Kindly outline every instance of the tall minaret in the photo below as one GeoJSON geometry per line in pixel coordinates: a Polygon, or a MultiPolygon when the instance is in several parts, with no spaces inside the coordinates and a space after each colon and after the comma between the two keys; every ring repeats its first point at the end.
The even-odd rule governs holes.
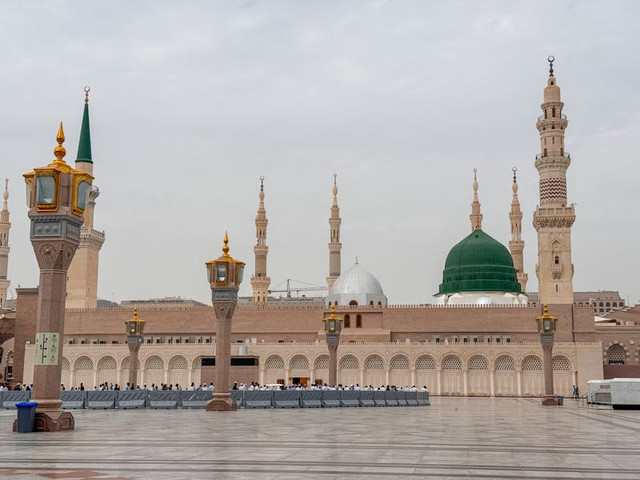
{"type": "Polygon", "coordinates": [[[254,247],[255,261],[255,272],[251,279],[251,283],[253,290],[253,304],[265,306],[268,300],[268,291],[270,284],[270,277],[267,276],[267,262],[268,246],[266,245],[267,227],[268,222],[264,205],[264,177],[260,176],[260,182],[259,205],[255,222],[256,228],[257,243],[254,247]]]}
{"type": "Polygon", "coordinates": [[[338,191],[337,184],[337,174],[334,173],[333,198],[333,203],[331,209],[331,215],[329,219],[330,229],[329,256],[329,275],[326,280],[330,291],[335,281],[341,275],[341,250],[342,246],[340,242],[340,231],[341,219],[339,215],[339,208],[337,198],[338,191]]]}
{"type": "Polygon", "coordinates": [[[478,198],[478,191],[477,170],[478,169],[474,168],[474,174],[473,189],[474,191],[473,200],[471,204],[472,212],[470,216],[471,226],[472,231],[478,230],[482,230],[482,222],[483,216],[480,209],[481,205],[478,198]]]}
{"type": "Polygon", "coordinates": [[[509,215],[511,231],[511,239],[509,242],[509,248],[517,274],[517,278],[522,288],[525,293],[528,276],[523,269],[523,256],[524,242],[522,239],[522,213],[520,208],[520,204],[518,196],[518,187],[516,174],[517,168],[513,166],[513,181],[512,188],[513,194],[511,208],[509,215]]]}
{"type": "MultiPolygon", "coordinates": [[[[97,308],[97,295],[99,252],[105,240],[104,232],[93,229],[95,201],[99,194],[99,188],[94,184],[89,194],[89,200],[84,213],[84,222],[81,230],[80,243],[68,271],[66,308],[97,308]]],[[[93,175],[88,102],[89,87],[85,87],[85,102],[77,158],[75,164],[76,169],[93,175]]]]}
{"type": "Polygon", "coordinates": [[[570,164],[570,155],[564,151],[564,135],[568,122],[562,111],[564,105],[561,101],[560,89],[557,85],[553,72],[554,57],[549,57],[550,68],[547,85],[544,91],[543,115],[539,117],[536,126],[540,133],[541,147],[541,154],[537,155],[535,164],[540,176],[539,184],[540,204],[534,213],[533,224],[538,234],[538,262],[536,266],[539,287],[539,300],[541,304],[573,304],[573,287],[572,280],[574,272],[571,256],[571,228],[575,220],[574,204],[567,206],[566,171],[570,164]]]}
{"type": "Polygon", "coordinates": [[[10,220],[10,216],[8,208],[8,199],[9,195],[8,188],[8,179],[5,179],[5,187],[3,195],[4,200],[2,209],[0,212],[0,307],[5,307],[6,305],[8,290],[10,283],[7,277],[8,271],[8,257],[10,249],[9,244],[9,232],[11,225],[10,220]]]}

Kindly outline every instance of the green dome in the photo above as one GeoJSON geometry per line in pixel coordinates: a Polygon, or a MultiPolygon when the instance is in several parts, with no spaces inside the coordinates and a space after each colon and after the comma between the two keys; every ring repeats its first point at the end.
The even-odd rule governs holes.
{"type": "Polygon", "coordinates": [[[506,247],[481,230],[476,230],[452,248],[447,257],[443,274],[443,281],[440,285],[438,294],[449,294],[474,291],[522,293],[521,285],[519,284],[511,255],[506,247]]]}

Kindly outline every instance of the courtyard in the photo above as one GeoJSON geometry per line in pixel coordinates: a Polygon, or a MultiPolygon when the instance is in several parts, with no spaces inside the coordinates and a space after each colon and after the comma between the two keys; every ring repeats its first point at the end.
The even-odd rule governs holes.
{"type": "Polygon", "coordinates": [[[431,397],[431,407],[246,410],[224,413],[207,412],[203,410],[75,410],[76,430],[68,433],[41,433],[19,434],[10,431],[15,411],[0,411],[0,479],[88,479],[105,480],[146,479],[402,479],[406,478],[567,479],[640,479],[640,412],[587,407],[575,400],[565,399],[564,407],[542,407],[539,399],[431,397]]]}

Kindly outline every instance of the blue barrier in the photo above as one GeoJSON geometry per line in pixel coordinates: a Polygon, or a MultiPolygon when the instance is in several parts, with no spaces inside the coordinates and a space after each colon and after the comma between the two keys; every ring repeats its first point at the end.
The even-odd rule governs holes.
{"type": "MultiPolygon", "coordinates": [[[[292,408],[303,407],[307,408],[332,407],[410,406],[430,406],[429,392],[391,391],[379,391],[323,390],[281,391],[263,390],[255,391],[233,390],[229,393],[238,408],[292,408]]],[[[132,390],[130,391],[63,391],[60,395],[63,409],[90,409],[179,408],[204,408],[214,395],[212,391],[165,390],[161,391],[132,390]]],[[[0,408],[14,409],[16,403],[30,401],[32,391],[0,391],[0,408]]]]}
{"type": "Polygon", "coordinates": [[[410,392],[405,392],[405,397],[406,405],[409,406],[418,406],[418,399],[417,401],[418,396],[418,392],[416,391],[408,391],[410,392]]]}
{"type": "Polygon", "coordinates": [[[343,407],[360,407],[360,391],[345,390],[341,392],[340,402],[343,407]]]}
{"type": "Polygon", "coordinates": [[[311,390],[307,391],[302,391],[301,396],[300,403],[302,407],[313,408],[317,408],[322,407],[322,391],[318,390],[311,390]]]}
{"type": "Polygon", "coordinates": [[[324,390],[322,400],[323,407],[340,407],[340,395],[342,393],[338,390],[324,390]]]}
{"type": "Polygon", "coordinates": [[[2,408],[7,409],[15,409],[15,403],[25,402],[29,401],[31,397],[31,391],[2,391],[1,404],[2,408]]]}
{"type": "Polygon", "coordinates": [[[61,409],[83,409],[86,407],[87,391],[63,391],[60,396],[62,403],[61,409]]]}
{"type": "Polygon", "coordinates": [[[90,409],[111,409],[115,408],[115,402],[117,397],[118,391],[87,391],[86,403],[86,407],[90,409]]]}
{"type": "Polygon", "coordinates": [[[375,406],[374,395],[375,391],[360,391],[360,402],[361,406],[366,407],[371,407],[375,406]]]}
{"type": "Polygon", "coordinates": [[[244,395],[245,391],[239,390],[232,390],[230,393],[231,400],[235,402],[237,408],[244,408],[244,395]]]}
{"type": "Polygon", "coordinates": [[[244,400],[245,408],[272,408],[272,400],[274,391],[270,390],[255,390],[253,391],[245,391],[244,400]]]}
{"type": "Polygon", "coordinates": [[[150,408],[159,409],[157,408],[168,409],[173,409],[177,408],[178,404],[180,391],[174,390],[160,390],[156,391],[149,391],[147,406],[150,408]]]}
{"type": "Polygon", "coordinates": [[[286,390],[284,391],[275,391],[273,398],[273,406],[276,408],[300,408],[300,402],[301,392],[296,390],[286,390]]]}
{"type": "Polygon", "coordinates": [[[117,397],[116,403],[116,407],[120,409],[130,409],[145,408],[146,404],[147,396],[148,392],[145,390],[127,390],[123,391],[119,391],[117,397]]]}
{"type": "Polygon", "coordinates": [[[387,406],[398,406],[398,399],[397,401],[398,396],[398,392],[394,390],[389,390],[391,391],[386,391],[385,400],[387,406]]]}
{"type": "Polygon", "coordinates": [[[429,393],[427,392],[417,392],[417,401],[419,406],[429,406],[430,404],[429,397],[429,393]]]}
{"type": "Polygon", "coordinates": [[[375,406],[387,406],[386,398],[387,394],[388,393],[384,390],[379,390],[381,391],[374,391],[374,402],[375,406]]]}
{"type": "Polygon", "coordinates": [[[206,408],[207,403],[213,398],[213,391],[205,390],[192,390],[188,391],[181,391],[179,397],[179,406],[183,408],[206,408]]]}

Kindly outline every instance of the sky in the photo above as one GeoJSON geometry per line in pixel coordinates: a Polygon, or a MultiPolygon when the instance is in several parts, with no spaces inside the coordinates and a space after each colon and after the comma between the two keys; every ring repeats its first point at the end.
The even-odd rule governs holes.
{"type": "Polygon", "coordinates": [[[211,303],[204,262],[220,256],[224,232],[228,231],[231,255],[248,265],[240,295],[251,295],[250,277],[254,269],[255,224],[260,178],[264,175],[268,226],[268,269],[272,289],[282,289],[287,278],[313,285],[326,285],[333,174],[338,174],[343,272],[356,261],[377,277],[392,305],[433,303],[448,250],[470,232],[473,169],[477,167],[484,231],[506,245],[509,239],[512,168],[517,166],[529,291],[536,291],[537,240],[531,217],[538,202],[538,174],[533,164],[540,147],[536,123],[548,74],[547,56],[555,55],[554,69],[569,121],[564,144],[573,161],[567,173],[568,201],[577,205],[572,237],[575,290],[617,290],[632,305],[640,300],[638,237],[640,114],[640,65],[638,61],[640,3],[632,1],[393,1],[253,2],[4,1],[0,3],[0,43],[4,48],[0,85],[0,178],[9,178],[11,221],[9,271],[12,289],[38,285],[38,268],[31,246],[22,174],[52,162],[58,122],[64,122],[68,163],[75,161],[86,84],[90,86],[90,112],[95,181],[101,192],[95,209],[95,227],[107,236],[100,254],[98,297],[113,301],[175,296],[211,303]]]}

